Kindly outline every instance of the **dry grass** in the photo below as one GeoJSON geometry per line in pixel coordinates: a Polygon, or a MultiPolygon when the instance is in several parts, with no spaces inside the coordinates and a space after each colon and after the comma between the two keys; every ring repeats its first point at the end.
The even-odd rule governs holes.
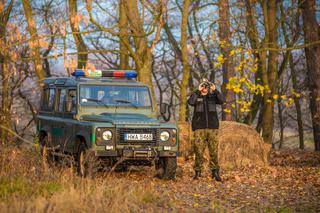
{"type": "MultiPolygon", "coordinates": [[[[220,121],[219,136],[219,147],[218,149],[220,166],[224,169],[231,169],[254,165],[259,166],[263,166],[268,164],[268,159],[270,151],[271,145],[264,143],[262,138],[253,127],[241,123],[229,121],[220,121]]],[[[179,124],[180,132],[180,139],[181,145],[180,149],[182,153],[185,158],[190,158],[192,155],[192,142],[191,140],[192,136],[192,132],[190,124],[185,123],[179,124]]],[[[207,152],[206,157],[209,158],[209,154],[207,152]]]]}
{"type": "Polygon", "coordinates": [[[14,147],[1,147],[0,154],[0,212],[136,212],[141,210],[151,212],[160,211],[164,208],[168,208],[169,200],[152,189],[123,179],[119,179],[108,177],[101,177],[93,180],[80,178],[75,175],[72,167],[57,167],[48,169],[43,166],[40,158],[33,150],[20,150],[14,147]]]}
{"type": "Polygon", "coordinates": [[[219,160],[221,167],[226,168],[238,168],[255,165],[256,166],[263,166],[268,164],[268,160],[271,146],[265,143],[262,138],[253,127],[240,123],[229,121],[220,121],[219,136],[219,160]]]}

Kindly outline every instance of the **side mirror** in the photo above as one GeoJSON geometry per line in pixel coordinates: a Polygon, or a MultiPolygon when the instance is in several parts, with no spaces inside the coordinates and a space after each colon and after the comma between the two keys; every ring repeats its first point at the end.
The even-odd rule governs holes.
{"type": "Polygon", "coordinates": [[[160,106],[160,113],[164,120],[165,121],[167,122],[170,121],[171,114],[170,109],[170,105],[166,103],[162,103],[160,106]]]}
{"type": "Polygon", "coordinates": [[[65,112],[72,112],[73,104],[72,99],[68,97],[67,99],[66,97],[65,104],[65,112]]]}
{"type": "Polygon", "coordinates": [[[162,103],[160,107],[160,114],[163,115],[167,112],[167,110],[169,107],[170,106],[166,103],[162,103]]]}

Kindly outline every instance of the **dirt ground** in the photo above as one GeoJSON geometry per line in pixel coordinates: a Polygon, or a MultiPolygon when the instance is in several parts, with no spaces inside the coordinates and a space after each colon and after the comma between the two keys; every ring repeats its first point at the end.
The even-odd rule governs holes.
{"type": "Polygon", "coordinates": [[[193,180],[192,160],[186,161],[179,161],[179,167],[176,180],[172,181],[159,180],[153,177],[154,172],[149,168],[140,168],[132,167],[129,172],[111,173],[110,178],[115,177],[136,183],[148,187],[152,185],[155,190],[169,198],[170,204],[163,207],[165,211],[192,212],[232,211],[277,212],[320,212],[320,153],[306,152],[297,150],[271,151],[271,165],[264,167],[253,167],[234,170],[221,171],[223,182],[219,183],[212,180],[208,172],[204,174],[200,180],[193,180]]]}

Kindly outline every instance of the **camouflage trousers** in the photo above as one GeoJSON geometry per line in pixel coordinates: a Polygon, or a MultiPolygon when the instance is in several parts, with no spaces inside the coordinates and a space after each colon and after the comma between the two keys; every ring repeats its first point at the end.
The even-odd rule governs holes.
{"type": "Polygon", "coordinates": [[[197,171],[201,172],[203,165],[204,155],[206,147],[207,145],[208,147],[210,158],[209,165],[211,170],[215,169],[219,169],[218,158],[218,129],[198,129],[194,131],[192,140],[194,152],[195,152],[195,159],[194,170],[197,171]]]}

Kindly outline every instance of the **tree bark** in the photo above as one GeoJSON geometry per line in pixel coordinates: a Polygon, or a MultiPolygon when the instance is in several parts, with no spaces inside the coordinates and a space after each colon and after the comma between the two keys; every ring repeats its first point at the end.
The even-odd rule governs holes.
{"type": "MultiPolygon", "coordinates": [[[[8,53],[5,47],[4,50],[0,50],[0,67],[2,82],[2,91],[0,117],[0,124],[6,128],[10,129],[12,128],[11,124],[10,101],[10,88],[9,84],[10,76],[9,66],[8,53]]],[[[0,9],[0,38],[5,44],[6,42],[6,28],[10,15],[13,5],[13,0],[11,0],[7,8],[8,9],[0,9]]],[[[3,144],[8,141],[10,141],[9,137],[10,135],[7,130],[4,129],[0,127],[0,143],[3,144]]],[[[4,5],[4,0],[0,0],[0,4],[4,5]]]]}
{"type": "MultiPolygon", "coordinates": [[[[287,47],[292,47],[296,43],[300,36],[300,12],[297,12],[296,15],[289,25],[290,27],[291,25],[291,33],[293,34],[291,37],[291,42],[290,40],[287,31],[286,22],[281,22],[281,26],[283,34],[284,39],[287,47]],[[295,26],[295,28],[292,27],[295,26]]],[[[299,93],[299,89],[297,80],[297,76],[293,59],[292,52],[291,50],[288,50],[285,55],[282,63],[279,69],[279,76],[280,78],[281,74],[285,70],[287,61],[289,62],[289,65],[291,73],[291,78],[292,84],[294,91],[299,93]]],[[[300,98],[294,95],[294,97],[293,97],[297,115],[297,119],[299,136],[299,145],[300,149],[304,149],[304,135],[303,128],[302,115],[300,103],[300,98]]],[[[286,17],[287,14],[285,13],[284,8],[284,2],[282,1],[280,5],[281,17],[286,17]]]]}
{"type": "MultiPolygon", "coordinates": [[[[305,52],[306,56],[308,73],[308,85],[310,93],[310,107],[312,119],[313,130],[315,149],[316,151],[320,151],[320,83],[320,45],[316,43],[315,45],[309,46],[305,48],[305,52]]],[[[316,18],[316,0],[300,0],[302,12],[303,24],[304,38],[306,45],[320,40],[319,31],[319,25],[316,18]]]]}
{"type": "Polygon", "coordinates": [[[120,35],[119,34],[120,41],[120,64],[119,69],[125,70],[129,69],[129,54],[127,49],[126,44],[129,44],[128,33],[128,22],[125,9],[124,0],[119,0],[119,23],[120,35]]]}
{"type": "MultiPolygon", "coordinates": [[[[161,27],[161,23],[158,26],[158,30],[154,40],[153,41],[151,47],[148,46],[148,38],[144,30],[144,24],[141,18],[139,13],[138,4],[137,0],[123,0],[123,4],[125,7],[126,14],[130,29],[132,33],[135,46],[135,51],[130,51],[130,53],[133,58],[135,62],[136,68],[138,72],[138,79],[143,82],[150,86],[151,91],[154,109],[155,113],[157,110],[157,103],[154,91],[152,80],[151,70],[152,68],[153,52],[154,45],[158,40],[161,27]]],[[[162,22],[161,15],[159,23],[162,22]]],[[[128,48],[129,44],[126,44],[128,48]]]]}
{"type": "MultiPolygon", "coordinates": [[[[245,0],[246,10],[246,28],[251,47],[252,49],[257,50],[260,48],[260,45],[264,45],[263,40],[260,44],[259,37],[259,36],[257,28],[256,19],[254,15],[254,0],[245,0]]],[[[260,107],[260,106],[264,105],[260,102],[264,101],[262,96],[259,92],[258,94],[254,94],[253,100],[252,102],[250,111],[246,117],[244,121],[247,124],[251,125],[259,111],[260,107]]],[[[254,59],[257,60],[258,66],[257,72],[255,74],[255,80],[256,84],[262,84],[262,72],[265,72],[265,61],[266,55],[265,57],[265,52],[261,51],[259,51],[254,53],[254,59]]]]}
{"type": "Polygon", "coordinates": [[[184,0],[183,3],[182,17],[181,26],[181,50],[182,56],[183,74],[182,81],[180,87],[180,97],[179,122],[184,123],[182,122],[186,122],[187,97],[188,81],[189,83],[190,73],[190,66],[188,60],[187,36],[187,32],[188,22],[189,12],[190,0],[184,0]]]}
{"type": "Polygon", "coordinates": [[[88,57],[88,49],[81,35],[81,33],[79,29],[79,24],[77,20],[76,22],[77,10],[77,0],[69,0],[69,19],[73,37],[76,45],[77,51],[78,63],[77,67],[80,68],[85,68],[87,63],[88,57]]]}
{"type": "Polygon", "coordinates": [[[42,67],[40,49],[39,38],[36,27],[35,18],[34,20],[32,9],[29,0],[22,0],[24,10],[28,25],[28,30],[30,34],[31,38],[29,42],[30,49],[32,50],[32,55],[34,63],[35,68],[35,72],[39,80],[38,82],[39,86],[43,86],[43,81],[45,77],[45,72],[44,72],[42,67]]]}
{"type": "MultiPolygon", "coordinates": [[[[302,112],[300,102],[300,98],[295,96],[294,99],[295,106],[297,115],[297,119],[299,136],[299,147],[300,149],[304,149],[304,133],[303,129],[302,112]]],[[[291,73],[291,78],[294,91],[299,93],[298,84],[297,80],[296,71],[294,65],[292,54],[290,54],[289,62],[291,73]]]]}
{"type": "MultiPolygon", "coordinates": [[[[266,142],[271,144],[273,138],[274,116],[274,103],[273,96],[277,90],[277,83],[276,85],[278,66],[278,51],[269,51],[268,60],[268,71],[263,73],[263,82],[266,87],[266,91],[264,95],[264,104],[263,119],[262,132],[262,136],[266,142]]],[[[268,42],[266,43],[268,47],[276,49],[278,45],[277,44],[278,40],[277,25],[277,17],[276,19],[277,11],[277,0],[269,0],[263,3],[265,26],[266,37],[268,37],[268,42]]]]}
{"type": "Polygon", "coordinates": [[[219,35],[220,41],[224,41],[226,43],[225,45],[221,47],[221,52],[226,59],[222,65],[223,78],[222,91],[225,97],[226,101],[226,105],[225,107],[231,110],[231,113],[227,113],[223,111],[222,112],[222,119],[225,120],[230,120],[228,121],[234,120],[234,115],[233,117],[234,111],[232,107],[231,108],[232,103],[234,100],[234,94],[233,90],[230,90],[226,89],[227,84],[230,78],[234,76],[234,67],[233,58],[229,56],[231,48],[231,44],[230,37],[231,39],[230,22],[229,0],[219,0],[218,4],[219,10],[219,35]]]}

